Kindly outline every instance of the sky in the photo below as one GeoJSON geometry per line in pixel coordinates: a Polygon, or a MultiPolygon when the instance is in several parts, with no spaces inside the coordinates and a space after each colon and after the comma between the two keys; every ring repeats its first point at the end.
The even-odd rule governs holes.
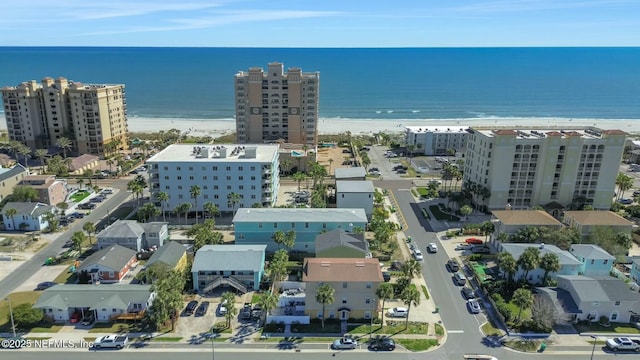
{"type": "Polygon", "coordinates": [[[11,0],[2,2],[0,14],[0,46],[119,46],[214,47],[490,47],[551,46],[640,46],[640,0],[259,0],[11,0]]]}

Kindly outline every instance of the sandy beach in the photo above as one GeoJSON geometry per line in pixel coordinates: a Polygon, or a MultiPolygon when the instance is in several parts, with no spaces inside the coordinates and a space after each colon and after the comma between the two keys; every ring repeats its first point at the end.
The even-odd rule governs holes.
{"type": "MultiPolygon", "coordinates": [[[[371,134],[379,132],[392,133],[403,133],[406,126],[445,126],[449,127],[466,126],[511,128],[543,127],[549,129],[553,128],[594,126],[603,129],[617,129],[640,135],[640,119],[577,119],[555,118],[479,118],[457,119],[392,119],[386,120],[372,119],[321,118],[318,125],[320,134],[335,134],[349,131],[353,134],[371,134]]],[[[235,132],[235,119],[190,119],[131,117],[129,121],[129,132],[153,132],[175,128],[195,136],[210,136],[214,137],[235,132]]],[[[4,116],[0,116],[0,129],[6,130],[6,123],[4,116]]]]}

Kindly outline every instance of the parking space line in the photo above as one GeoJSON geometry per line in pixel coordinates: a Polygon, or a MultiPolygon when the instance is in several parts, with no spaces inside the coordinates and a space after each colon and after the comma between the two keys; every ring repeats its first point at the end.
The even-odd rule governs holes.
{"type": "Polygon", "coordinates": [[[449,334],[463,334],[464,332],[464,330],[450,330],[446,332],[449,334]]]}

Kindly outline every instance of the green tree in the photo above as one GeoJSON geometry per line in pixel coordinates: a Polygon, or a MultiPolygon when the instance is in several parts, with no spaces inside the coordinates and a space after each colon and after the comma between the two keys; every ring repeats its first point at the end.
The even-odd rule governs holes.
{"type": "Polygon", "coordinates": [[[46,149],[36,149],[35,152],[35,156],[40,160],[43,174],[46,173],[45,159],[48,153],[48,150],[46,149]]]}
{"type": "Polygon", "coordinates": [[[459,210],[460,214],[466,219],[467,216],[472,213],[473,209],[468,205],[463,205],[459,210]]]}
{"type": "Polygon", "coordinates": [[[283,243],[284,243],[285,237],[285,233],[281,230],[277,230],[273,233],[272,238],[275,244],[277,244],[279,248],[281,248],[283,243]]]}
{"type": "MultiPolygon", "coordinates": [[[[14,323],[17,328],[32,325],[37,323],[41,321],[43,317],[43,312],[41,309],[35,308],[29,303],[24,303],[16,306],[12,308],[13,315],[13,319],[14,323]]],[[[7,314],[7,319],[10,324],[11,321],[11,314],[7,314]]]]}
{"type": "Polygon", "coordinates": [[[530,307],[533,302],[533,296],[530,290],[523,288],[519,288],[514,292],[512,301],[519,309],[517,320],[519,323],[521,316],[522,310],[526,307],[530,307]]]}
{"type": "Polygon", "coordinates": [[[183,306],[182,290],[185,285],[185,277],[177,271],[172,270],[157,279],[152,286],[151,290],[155,292],[156,296],[148,312],[145,313],[148,319],[156,328],[160,328],[166,324],[170,319],[172,324],[172,331],[175,327],[175,321],[177,317],[177,310],[183,306]]]}
{"type": "Polygon", "coordinates": [[[225,292],[222,296],[223,301],[226,301],[226,308],[227,312],[225,314],[226,324],[227,328],[229,328],[231,324],[231,320],[237,315],[238,311],[235,304],[236,296],[231,292],[225,292]]]}
{"type": "Polygon", "coordinates": [[[196,252],[201,248],[206,245],[213,245],[222,244],[224,241],[222,233],[214,231],[215,229],[215,222],[211,219],[206,219],[203,223],[194,225],[188,230],[186,234],[189,238],[193,238],[194,242],[193,251],[196,252]]]}
{"type": "Polygon", "coordinates": [[[169,197],[168,193],[164,192],[159,192],[155,194],[155,197],[156,201],[159,201],[161,205],[161,209],[163,217],[163,222],[166,222],[166,212],[165,207],[166,203],[169,199],[169,197]]]}
{"type": "Polygon", "coordinates": [[[48,223],[48,231],[52,233],[57,231],[59,224],[59,222],[56,216],[53,212],[48,212],[43,216],[44,220],[48,223]]]}
{"type": "Polygon", "coordinates": [[[408,278],[410,283],[411,283],[413,278],[417,276],[422,271],[422,267],[420,263],[414,259],[410,259],[402,265],[402,272],[404,276],[408,278]]]}
{"type": "Polygon", "coordinates": [[[13,201],[20,202],[28,202],[37,201],[39,197],[38,196],[38,191],[31,186],[25,185],[19,185],[14,188],[12,195],[13,201]]]}
{"type": "Polygon", "coordinates": [[[520,256],[517,261],[517,265],[524,271],[523,277],[527,282],[528,273],[532,270],[536,269],[538,267],[540,259],[540,252],[538,248],[533,246],[527,248],[520,256]]]}
{"type": "Polygon", "coordinates": [[[278,295],[274,294],[269,291],[260,294],[258,299],[258,303],[261,307],[263,311],[266,317],[271,311],[277,307],[279,299],[278,295]]]}
{"type": "Polygon", "coordinates": [[[305,180],[307,176],[303,172],[299,171],[293,175],[293,180],[298,182],[298,191],[302,190],[301,189],[301,182],[305,180]]]}
{"type": "Polygon", "coordinates": [[[12,225],[12,229],[14,230],[16,229],[14,216],[17,214],[17,210],[14,208],[9,208],[4,211],[5,215],[9,217],[11,220],[12,225]]]}
{"type": "Polygon", "coordinates": [[[325,311],[326,309],[326,305],[331,304],[335,301],[335,289],[329,285],[324,282],[318,289],[315,298],[316,302],[322,305],[322,311],[321,324],[323,329],[324,327],[326,315],[325,311]]]}
{"type": "Polygon", "coordinates": [[[416,306],[420,304],[420,294],[415,284],[409,284],[401,293],[400,298],[407,307],[407,316],[405,322],[405,329],[409,328],[408,327],[408,323],[409,315],[412,305],[416,306]]]}
{"type": "Polygon", "coordinates": [[[28,168],[28,159],[27,157],[31,154],[31,150],[28,146],[21,144],[20,145],[16,150],[17,153],[21,155],[23,155],[24,165],[24,166],[28,168]]]}
{"type": "Polygon", "coordinates": [[[241,195],[234,192],[232,192],[227,195],[227,200],[230,207],[231,205],[232,210],[235,216],[236,205],[237,206],[240,202],[242,197],[241,196],[241,195]]]}
{"type": "Polygon", "coordinates": [[[65,137],[61,137],[57,139],[56,144],[58,147],[62,149],[64,158],[67,158],[67,151],[71,149],[72,147],[72,141],[65,137]]]}
{"type": "Polygon", "coordinates": [[[539,266],[544,272],[542,283],[543,286],[546,286],[546,282],[548,274],[556,272],[560,270],[560,264],[559,259],[557,254],[553,253],[546,253],[540,258],[539,262],[539,266]]]}
{"type": "Polygon", "coordinates": [[[82,251],[82,245],[86,240],[86,235],[81,231],[77,231],[72,234],[71,239],[73,243],[73,249],[77,250],[78,251],[82,251]]]}
{"type": "Polygon", "coordinates": [[[84,224],[83,225],[83,229],[86,233],[87,232],[90,245],[92,246],[93,244],[92,245],[91,235],[95,233],[96,232],[96,228],[95,224],[89,221],[84,224]]]}
{"type": "Polygon", "coordinates": [[[146,202],[143,206],[139,208],[138,213],[138,219],[144,222],[147,222],[150,218],[159,216],[161,212],[162,211],[151,202],[146,202]]]}
{"type": "Polygon", "coordinates": [[[630,189],[634,186],[634,182],[633,178],[625,174],[621,173],[619,173],[616,179],[615,185],[616,184],[618,188],[618,193],[617,198],[619,199],[623,197],[625,191],[630,189]]]}
{"type": "Polygon", "coordinates": [[[214,203],[210,202],[207,202],[203,204],[203,209],[205,213],[205,217],[212,218],[219,215],[220,214],[220,210],[219,209],[214,203]]]}
{"type": "Polygon", "coordinates": [[[381,327],[385,326],[384,325],[384,321],[385,305],[386,301],[394,298],[394,291],[393,284],[386,282],[380,284],[376,290],[376,294],[381,301],[382,299],[382,312],[381,327]]]}
{"type": "Polygon", "coordinates": [[[198,198],[201,193],[201,188],[197,185],[192,185],[190,188],[190,195],[194,200],[194,207],[196,215],[196,224],[198,224],[198,198]]]}
{"type": "Polygon", "coordinates": [[[518,267],[516,261],[510,253],[505,251],[503,251],[497,254],[497,264],[507,280],[507,284],[511,283],[516,272],[518,267]]]}

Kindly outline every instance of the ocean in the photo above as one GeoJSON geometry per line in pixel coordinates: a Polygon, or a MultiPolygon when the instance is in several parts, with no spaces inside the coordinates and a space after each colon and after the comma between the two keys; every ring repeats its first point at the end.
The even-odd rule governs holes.
{"type": "Polygon", "coordinates": [[[65,77],[71,80],[88,83],[122,83],[126,85],[127,105],[131,122],[137,118],[206,119],[233,119],[234,113],[233,74],[254,67],[266,68],[269,62],[282,62],[286,68],[299,67],[306,72],[320,72],[320,117],[328,121],[355,119],[389,120],[506,118],[640,119],[640,48],[321,48],[134,48],[112,47],[0,47],[0,86],[13,86],[31,79],[39,81],[44,77],[65,77]]]}

